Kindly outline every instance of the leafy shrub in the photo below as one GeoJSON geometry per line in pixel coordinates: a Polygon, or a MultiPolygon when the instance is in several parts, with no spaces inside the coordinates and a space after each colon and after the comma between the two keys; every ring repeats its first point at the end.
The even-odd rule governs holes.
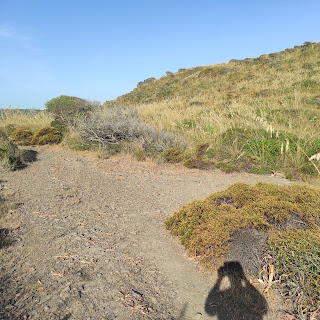
{"type": "Polygon", "coordinates": [[[64,127],[68,125],[74,124],[77,119],[78,118],[83,116],[89,111],[100,105],[101,103],[88,101],[80,98],[70,96],[63,95],[52,99],[46,103],[46,110],[54,115],[56,120],[51,124],[58,127],[60,126],[64,127]]]}
{"type": "Polygon", "coordinates": [[[10,140],[19,145],[28,145],[32,144],[33,132],[28,129],[22,128],[18,128],[12,132],[10,136],[10,140]]]}
{"type": "Polygon", "coordinates": [[[165,162],[172,163],[177,163],[183,160],[183,155],[181,151],[179,149],[175,148],[169,148],[165,150],[164,149],[163,155],[163,159],[164,157],[165,162]]]}
{"type": "Polygon", "coordinates": [[[260,247],[261,252],[266,245],[269,252],[275,259],[279,278],[284,277],[289,285],[286,290],[300,297],[303,291],[303,299],[297,302],[310,311],[315,310],[319,304],[320,290],[320,263],[319,259],[320,245],[319,233],[320,213],[320,191],[300,185],[285,186],[281,187],[273,184],[261,183],[252,186],[242,183],[236,183],[224,191],[213,194],[201,201],[197,200],[186,205],[165,220],[165,225],[172,235],[178,236],[181,242],[188,250],[190,255],[195,256],[208,267],[215,266],[221,256],[227,253],[231,239],[236,232],[248,228],[254,228],[268,234],[269,241],[260,247]],[[317,226],[315,232],[312,226],[317,226]]]}
{"type": "Polygon", "coordinates": [[[23,166],[23,152],[19,150],[17,146],[12,143],[6,134],[2,131],[0,131],[0,163],[3,167],[8,168],[12,170],[14,170],[23,166]]]}
{"type": "Polygon", "coordinates": [[[95,110],[89,113],[87,118],[83,119],[79,124],[80,134],[84,141],[90,144],[97,145],[101,147],[105,147],[110,144],[118,144],[121,142],[138,142],[148,154],[163,152],[166,148],[173,146],[175,144],[175,140],[173,136],[167,132],[152,128],[143,123],[136,109],[132,108],[112,107],[108,107],[102,110],[95,110]]]}
{"type": "Polygon", "coordinates": [[[216,167],[222,171],[226,173],[230,173],[237,170],[237,166],[228,164],[229,163],[223,162],[219,162],[215,164],[216,167]]]}
{"type": "Polygon", "coordinates": [[[32,139],[32,143],[35,144],[41,145],[50,144],[55,144],[60,142],[61,138],[61,132],[57,129],[53,127],[46,127],[41,129],[35,133],[32,139]]]}
{"type": "Polygon", "coordinates": [[[184,163],[184,166],[188,168],[208,169],[213,166],[213,162],[206,156],[206,153],[209,147],[209,143],[203,143],[205,144],[200,144],[195,147],[194,152],[184,163]]]}

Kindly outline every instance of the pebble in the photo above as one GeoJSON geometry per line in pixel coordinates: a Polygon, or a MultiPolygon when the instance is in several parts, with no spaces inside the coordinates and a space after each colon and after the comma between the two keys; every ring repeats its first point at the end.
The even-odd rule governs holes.
{"type": "Polygon", "coordinates": [[[42,304],[46,302],[52,298],[52,295],[48,295],[44,297],[40,300],[40,302],[38,303],[42,304]]]}

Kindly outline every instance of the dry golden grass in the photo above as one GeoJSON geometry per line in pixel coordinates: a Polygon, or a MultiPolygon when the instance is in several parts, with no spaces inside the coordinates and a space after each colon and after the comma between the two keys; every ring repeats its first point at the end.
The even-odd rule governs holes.
{"type": "Polygon", "coordinates": [[[34,132],[44,127],[48,127],[53,120],[53,116],[44,111],[29,111],[10,109],[5,110],[1,110],[0,115],[0,128],[6,130],[10,126],[17,128],[25,128],[30,130],[34,132]]]}

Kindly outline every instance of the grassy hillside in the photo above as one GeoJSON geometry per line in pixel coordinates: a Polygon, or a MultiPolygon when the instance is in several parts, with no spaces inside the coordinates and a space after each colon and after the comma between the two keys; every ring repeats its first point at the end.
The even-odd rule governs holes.
{"type": "Polygon", "coordinates": [[[186,136],[191,145],[208,142],[217,154],[228,153],[221,158],[228,159],[228,165],[234,165],[239,168],[240,164],[234,162],[246,149],[247,142],[239,144],[239,140],[248,140],[254,136],[260,145],[268,137],[273,139],[272,146],[276,148],[277,159],[270,163],[263,158],[263,154],[270,152],[260,147],[249,156],[260,159],[256,161],[261,165],[274,170],[285,167],[301,167],[302,172],[317,171],[314,165],[310,162],[305,169],[303,161],[320,152],[320,43],[305,43],[304,45],[285,50],[281,52],[263,55],[259,57],[240,60],[232,60],[227,63],[180,70],[176,73],[168,72],[166,76],[159,79],[151,78],[139,83],[133,91],[112,101],[108,101],[103,105],[108,106],[116,104],[136,106],[145,121],[166,130],[176,132],[186,136]],[[287,151],[287,160],[282,159],[287,151]],[[225,135],[229,136],[225,142],[225,135]]]}

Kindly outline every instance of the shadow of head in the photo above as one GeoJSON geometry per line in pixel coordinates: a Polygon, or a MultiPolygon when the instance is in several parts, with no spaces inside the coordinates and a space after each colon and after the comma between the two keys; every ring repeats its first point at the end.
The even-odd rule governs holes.
{"type": "Polygon", "coordinates": [[[245,275],[243,269],[241,265],[238,261],[227,261],[229,262],[225,262],[223,266],[221,266],[218,270],[218,275],[225,276],[229,276],[241,278],[245,278],[245,275]]]}
{"type": "Polygon", "coordinates": [[[208,315],[213,316],[218,316],[218,320],[231,320],[235,319],[240,320],[262,320],[263,315],[267,313],[268,307],[267,303],[263,295],[248,281],[241,265],[238,261],[230,261],[223,263],[225,264],[218,269],[218,278],[214,286],[210,292],[205,303],[205,310],[208,315]]]}

